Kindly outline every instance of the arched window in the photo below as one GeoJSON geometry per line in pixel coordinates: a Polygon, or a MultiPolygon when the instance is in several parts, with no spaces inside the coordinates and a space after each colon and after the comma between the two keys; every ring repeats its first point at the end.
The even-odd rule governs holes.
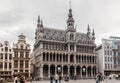
{"type": "Polygon", "coordinates": [[[72,34],[70,34],[70,40],[74,40],[74,35],[72,34]]]}

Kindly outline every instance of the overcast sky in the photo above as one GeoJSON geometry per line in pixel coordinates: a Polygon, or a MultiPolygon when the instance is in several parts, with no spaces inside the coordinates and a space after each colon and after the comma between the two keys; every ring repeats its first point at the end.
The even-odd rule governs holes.
{"type": "Polygon", "coordinates": [[[69,3],[69,1],[73,2],[72,3],[72,7],[73,15],[75,22],[76,27],[77,25],[77,32],[87,33],[87,25],[89,24],[91,29],[93,29],[94,27],[96,38],[96,44],[100,44],[101,42],[101,38],[105,38],[109,36],[119,36],[120,38],[120,0],[4,0],[0,0],[0,42],[3,43],[3,41],[7,40],[8,41],[12,44],[13,42],[16,43],[18,39],[18,34],[19,36],[22,32],[26,37],[27,42],[31,44],[31,47],[33,47],[33,43],[35,42],[34,37],[37,21],[38,14],[43,21],[44,26],[52,28],[65,29],[66,27],[66,21],[68,17],[69,3]]]}

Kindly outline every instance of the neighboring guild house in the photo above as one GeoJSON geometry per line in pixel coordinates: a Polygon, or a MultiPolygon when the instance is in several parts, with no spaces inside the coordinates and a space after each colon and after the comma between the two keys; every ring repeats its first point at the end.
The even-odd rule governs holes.
{"type": "Polygon", "coordinates": [[[119,74],[120,72],[120,37],[111,37],[108,39],[102,39],[102,44],[97,47],[96,50],[96,51],[98,55],[98,71],[107,76],[111,74],[119,74]]]}
{"type": "Polygon", "coordinates": [[[11,78],[12,76],[12,70],[13,64],[12,66],[13,61],[12,63],[13,59],[12,61],[13,52],[11,47],[8,41],[4,41],[3,45],[1,42],[0,45],[0,77],[5,78],[11,78]]]}
{"type": "Polygon", "coordinates": [[[27,79],[30,75],[30,53],[31,49],[30,48],[30,44],[27,44],[26,41],[25,36],[22,34],[18,36],[18,42],[15,44],[13,44],[13,50],[14,54],[13,59],[13,75],[19,75],[21,74],[24,75],[27,79]]]}

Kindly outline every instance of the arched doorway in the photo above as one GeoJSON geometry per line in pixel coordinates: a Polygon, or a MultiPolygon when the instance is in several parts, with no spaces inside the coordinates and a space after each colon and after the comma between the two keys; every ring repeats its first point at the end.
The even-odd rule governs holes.
{"type": "Polygon", "coordinates": [[[88,77],[91,77],[91,68],[92,67],[88,66],[87,71],[88,77]]]}
{"type": "Polygon", "coordinates": [[[55,73],[55,65],[51,65],[50,68],[50,74],[54,75],[55,73]]]}
{"type": "Polygon", "coordinates": [[[80,70],[81,72],[81,67],[79,66],[76,67],[76,72],[77,78],[80,78],[81,76],[80,70]]]}
{"type": "Polygon", "coordinates": [[[95,78],[97,70],[96,66],[95,65],[93,68],[93,75],[95,78]]]}
{"type": "Polygon", "coordinates": [[[70,66],[70,78],[73,79],[74,77],[74,73],[75,69],[74,71],[74,66],[70,66]]]}
{"type": "Polygon", "coordinates": [[[43,65],[43,77],[48,77],[48,65],[43,65]]]}
{"type": "Polygon", "coordinates": [[[68,75],[68,66],[66,65],[64,66],[63,67],[63,76],[66,75],[68,75]]]}

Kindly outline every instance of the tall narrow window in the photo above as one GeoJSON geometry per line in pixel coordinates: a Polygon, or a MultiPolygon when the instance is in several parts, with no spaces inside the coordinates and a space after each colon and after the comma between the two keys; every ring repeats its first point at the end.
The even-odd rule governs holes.
{"type": "Polygon", "coordinates": [[[3,59],[3,55],[4,54],[0,53],[0,59],[3,59]]]}
{"type": "Polygon", "coordinates": [[[5,47],[5,51],[7,52],[8,51],[8,47],[5,47]]]}
{"type": "Polygon", "coordinates": [[[15,51],[14,53],[14,57],[16,57],[17,59],[18,55],[18,51],[15,51]]]}
{"type": "Polygon", "coordinates": [[[25,57],[28,58],[29,58],[29,52],[26,52],[26,53],[25,57]]]}
{"type": "Polygon", "coordinates": [[[5,59],[7,59],[7,54],[5,54],[5,59]]]}
{"type": "Polygon", "coordinates": [[[9,67],[11,70],[11,63],[9,63],[9,67]]]}
{"type": "Polygon", "coordinates": [[[12,58],[12,54],[9,54],[9,58],[11,61],[12,58]]]}
{"type": "Polygon", "coordinates": [[[5,68],[7,68],[7,62],[5,62],[5,68]]]}
{"type": "Polygon", "coordinates": [[[20,57],[23,58],[24,56],[24,52],[22,51],[20,51],[20,57]]]}
{"type": "Polygon", "coordinates": [[[25,68],[28,68],[28,64],[29,65],[27,60],[26,62],[25,60],[25,68]]]}
{"type": "Polygon", "coordinates": [[[0,62],[0,68],[3,68],[3,64],[4,63],[0,62]]]}
{"type": "Polygon", "coordinates": [[[17,68],[18,68],[18,60],[15,60],[14,63],[14,67],[17,68]]]}
{"type": "Polygon", "coordinates": [[[23,68],[23,60],[20,60],[20,68],[23,68]]]}

